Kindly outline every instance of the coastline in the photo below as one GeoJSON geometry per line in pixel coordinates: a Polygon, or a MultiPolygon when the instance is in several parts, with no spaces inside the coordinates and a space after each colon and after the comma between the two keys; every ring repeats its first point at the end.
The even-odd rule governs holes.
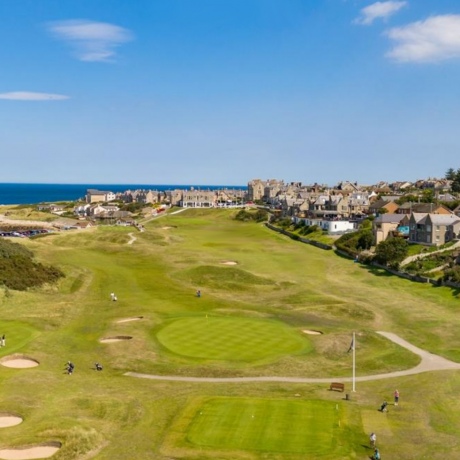
{"type": "Polygon", "coordinates": [[[248,186],[217,185],[167,184],[67,184],[49,183],[45,184],[39,183],[0,183],[0,206],[7,205],[19,205],[28,204],[49,203],[67,201],[77,201],[84,198],[88,189],[106,190],[116,193],[128,190],[150,190],[159,191],[196,189],[209,190],[215,190],[230,189],[239,190],[246,189],[248,186]]]}

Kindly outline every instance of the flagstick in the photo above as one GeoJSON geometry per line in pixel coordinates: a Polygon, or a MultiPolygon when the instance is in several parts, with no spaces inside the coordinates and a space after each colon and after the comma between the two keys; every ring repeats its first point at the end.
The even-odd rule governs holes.
{"type": "Polygon", "coordinates": [[[353,367],[352,386],[352,391],[355,392],[355,355],[356,345],[355,336],[355,332],[353,332],[353,367]]]}

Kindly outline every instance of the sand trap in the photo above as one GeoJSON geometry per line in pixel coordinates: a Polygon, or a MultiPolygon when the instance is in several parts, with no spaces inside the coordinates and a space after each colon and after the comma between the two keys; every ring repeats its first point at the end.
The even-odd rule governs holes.
{"type": "Polygon", "coordinates": [[[313,330],[302,330],[303,333],[311,335],[322,335],[323,333],[324,332],[313,330]]]}
{"type": "Polygon", "coordinates": [[[12,414],[6,413],[0,413],[0,428],[4,428],[14,426],[20,424],[23,420],[20,416],[12,414]]]}
{"type": "Polygon", "coordinates": [[[221,264],[226,265],[235,265],[239,264],[235,261],[224,261],[222,262],[221,263],[221,264]]]}
{"type": "Polygon", "coordinates": [[[20,448],[2,449],[0,451],[0,459],[9,460],[28,460],[37,459],[48,458],[52,456],[61,448],[62,444],[59,442],[51,442],[33,446],[20,448]]]}
{"type": "Polygon", "coordinates": [[[122,319],[115,322],[119,323],[122,323],[134,321],[140,320],[144,318],[143,316],[139,316],[135,317],[133,317],[122,319]]]}
{"type": "Polygon", "coordinates": [[[134,337],[131,336],[116,336],[112,337],[108,337],[100,339],[100,342],[103,343],[111,343],[123,341],[130,340],[134,337]]]}
{"type": "Polygon", "coordinates": [[[164,230],[168,230],[174,228],[170,226],[165,226],[161,228],[164,230]]]}
{"type": "Polygon", "coordinates": [[[0,364],[6,367],[13,368],[30,368],[38,366],[39,362],[37,360],[21,355],[10,355],[0,360],[0,364]]]}

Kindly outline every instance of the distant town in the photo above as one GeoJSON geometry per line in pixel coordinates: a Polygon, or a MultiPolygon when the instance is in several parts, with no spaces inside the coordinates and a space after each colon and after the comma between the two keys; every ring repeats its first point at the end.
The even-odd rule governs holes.
{"type": "Polygon", "coordinates": [[[460,174],[450,169],[444,179],[431,178],[414,182],[380,182],[374,185],[361,185],[355,182],[343,181],[332,187],[318,184],[304,185],[300,182],[286,182],[276,179],[253,179],[248,182],[247,189],[231,188],[212,190],[190,188],[186,190],[179,189],[162,191],[154,190],[127,190],[118,194],[108,190],[88,189],[85,197],[75,203],[44,203],[37,206],[38,210],[69,218],[76,219],[75,223],[68,222],[72,228],[83,228],[103,223],[122,225],[135,225],[139,216],[146,217],[158,216],[169,207],[194,208],[233,208],[262,207],[278,218],[288,218],[295,223],[301,223],[307,226],[316,226],[329,235],[340,235],[357,230],[364,219],[372,217],[372,228],[375,245],[394,236],[401,236],[411,243],[439,246],[460,238],[460,174]]]}

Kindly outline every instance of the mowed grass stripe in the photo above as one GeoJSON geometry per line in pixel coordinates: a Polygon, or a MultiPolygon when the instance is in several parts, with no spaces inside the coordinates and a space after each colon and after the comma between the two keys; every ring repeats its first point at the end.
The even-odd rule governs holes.
{"type": "Polygon", "coordinates": [[[336,437],[339,418],[339,413],[334,402],[314,400],[307,401],[228,398],[216,398],[208,401],[198,410],[188,429],[187,440],[196,446],[232,450],[267,451],[282,453],[297,453],[313,455],[326,455],[331,453],[335,450],[337,443],[336,437]]]}
{"type": "Polygon", "coordinates": [[[232,361],[253,361],[290,354],[295,354],[311,350],[311,344],[309,340],[284,324],[276,321],[234,317],[191,317],[183,318],[173,321],[158,332],[157,338],[164,347],[176,354],[193,358],[232,361]]]}

